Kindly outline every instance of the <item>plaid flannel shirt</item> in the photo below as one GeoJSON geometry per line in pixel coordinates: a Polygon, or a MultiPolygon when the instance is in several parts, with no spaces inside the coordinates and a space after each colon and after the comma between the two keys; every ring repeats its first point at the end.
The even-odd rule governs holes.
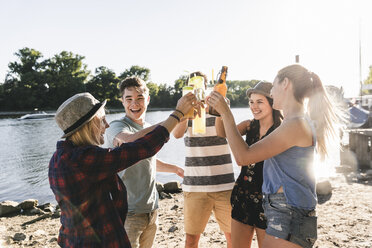
{"type": "Polygon", "coordinates": [[[61,247],[131,247],[124,226],[128,206],[126,188],[116,173],[141,160],[155,155],[169,138],[169,133],[164,127],[159,126],[139,140],[124,144],[114,149],[106,149],[95,146],[75,146],[69,141],[58,141],[57,148],[50,161],[49,168],[49,180],[50,186],[61,209],[61,226],[59,234],[58,243],[61,247]]]}

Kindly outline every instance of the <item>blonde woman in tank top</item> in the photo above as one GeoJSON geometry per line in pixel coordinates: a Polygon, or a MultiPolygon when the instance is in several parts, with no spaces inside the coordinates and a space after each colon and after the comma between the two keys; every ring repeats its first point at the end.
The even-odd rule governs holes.
{"type": "Polygon", "coordinates": [[[336,124],[339,120],[339,115],[333,106],[318,75],[297,64],[285,67],[279,71],[273,83],[271,94],[273,101],[273,109],[282,110],[284,118],[282,124],[265,138],[249,146],[245,142],[237,129],[232,113],[222,96],[216,92],[212,93],[206,102],[220,113],[228,141],[237,163],[241,165],[250,164],[265,160],[263,175],[264,210],[267,221],[267,228],[263,244],[264,248],[293,247],[313,247],[317,237],[317,218],[315,212],[317,199],[315,191],[315,179],[312,166],[315,151],[323,158],[327,156],[329,149],[337,135],[336,124]]]}

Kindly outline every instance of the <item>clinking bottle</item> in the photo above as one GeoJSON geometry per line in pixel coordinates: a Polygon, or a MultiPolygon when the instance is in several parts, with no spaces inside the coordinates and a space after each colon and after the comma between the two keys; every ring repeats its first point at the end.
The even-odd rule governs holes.
{"type": "MultiPolygon", "coordinates": [[[[203,102],[204,104],[205,98],[205,85],[204,78],[201,76],[195,76],[190,78],[189,83],[188,85],[194,87],[194,93],[196,96],[197,100],[203,102]]],[[[206,117],[205,108],[201,108],[201,116],[196,115],[194,119],[192,121],[192,133],[195,134],[205,134],[206,132],[206,117]]]]}
{"type": "MultiPolygon", "coordinates": [[[[219,73],[219,77],[217,82],[215,85],[213,90],[218,92],[224,97],[226,97],[227,89],[226,80],[228,67],[226,66],[222,66],[222,68],[220,72],[219,73]]],[[[209,114],[216,116],[220,116],[220,115],[215,109],[210,106],[209,107],[209,114]]]]}

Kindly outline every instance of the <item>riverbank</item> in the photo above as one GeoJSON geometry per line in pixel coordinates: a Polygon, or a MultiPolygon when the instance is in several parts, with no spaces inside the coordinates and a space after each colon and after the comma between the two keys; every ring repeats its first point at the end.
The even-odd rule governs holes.
{"type": "MultiPolygon", "coordinates": [[[[23,115],[28,114],[34,112],[31,110],[29,111],[0,111],[0,118],[17,118],[23,115]]],[[[110,114],[124,112],[124,109],[122,108],[110,108],[106,111],[110,114]]],[[[148,111],[166,111],[171,110],[174,108],[148,108],[148,111]]],[[[46,110],[45,112],[49,114],[55,114],[56,110],[46,110]]]]}
{"type": "MultiPolygon", "coordinates": [[[[319,197],[319,203],[317,208],[318,222],[318,239],[313,247],[323,248],[340,247],[357,248],[372,247],[372,175],[363,173],[357,173],[345,170],[341,173],[338,173],[333,177],[329,179],[332,186],[332,193],[327,195],[323,195],[319,197]]],[[[58,247],[57,242],[58,230],[60,226],[59,219],[50,217],[22,227],[23,223],[35,219],[37,216],[18,215],[13,217],[4,217],[0,218],[0,247],[22,247],[26,246],[39,247],[58,247]],[[16,235],[25,238],[20,241],[14,241],[16,235]]],[[[178,194],[173,194],[171,199],[166,198],[159,202],[160,207],[159,212],[159,225],[154,246],[158,248],[175,247],[173,248],[184,247],[185,236],[183,225],[183,196],[181,192],[178,194]]],[[[222,232],[220,232],[214,217],[211,217],[204,233],[202,234],[199,247],[226,247],[226,243],[222,232]]],[[[255,240],[253,247],[257,247],[255,240]]]]}

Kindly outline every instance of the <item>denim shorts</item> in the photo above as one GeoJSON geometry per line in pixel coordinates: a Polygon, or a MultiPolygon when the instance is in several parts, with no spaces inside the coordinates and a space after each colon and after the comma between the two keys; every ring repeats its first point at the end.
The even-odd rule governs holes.
{"type": "Polygon", "coordinates": [[[264,212],[267,219],[267,225],[266,234],[286,240],[304,247],[313,247],[314,244],[317,238],[317,219],[315,210],[307,210],[294,207],[287,204],[286,199],[283,193],[279,193],[275,194],[265,194],[263,201],[264,212]]]}

